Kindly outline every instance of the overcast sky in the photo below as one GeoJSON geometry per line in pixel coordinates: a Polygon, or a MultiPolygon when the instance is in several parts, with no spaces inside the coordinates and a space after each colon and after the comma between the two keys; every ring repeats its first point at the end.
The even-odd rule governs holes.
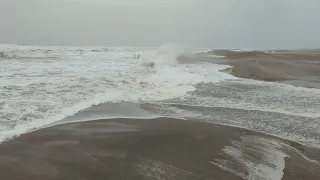
{"type": "Polygon", "coordinates": [[[95,45],[118,46],[156,46],[167,43],[178,43],[189,46],[196,47],[227,48],[320,48],[320,0],[315,0],[0,0],[0,43],[38,44],[43,45],[95,45]]]}

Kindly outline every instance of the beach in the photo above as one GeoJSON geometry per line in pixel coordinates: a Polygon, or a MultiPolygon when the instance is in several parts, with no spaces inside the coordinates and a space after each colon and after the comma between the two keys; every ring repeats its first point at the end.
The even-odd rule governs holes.
{"type": "Polygon", "coordinates": [[[3,45],[0,52],[2,65],[0,74],[0,180],[17,180],[24,179],[41,180],[80,179],[157,180],[205,180],[209,179],[228,180],[318,180],[320,176],[320,97],[319,84],[320,56],[317,50],[281,50],[273,51],[223,50],[203,51],[195,53],[178,50],[174,47],[166,46],[155,49],[130,47],[125,48],[99,47],[59,47],[3,45]]]}
{"type": "Polygon", "coordinates": [[[211,52],[208,52],[208,54],[214,54],[220,56],[224,56],[225,61],[222,63],[234,66],[226,71],[237,77],[268,81],[285,83],[297,86],[300,86],[310,88],[320,88],[320,50],[301,50],[265,51],[240,51],[220,50],[216,50],[211,52]]]}
{"type": "Polygon", "coordinates": [[[245,1],[235,0],[50,0],[0,0],[0,180],[320,180],[320,20],[320,0],[245,1]]]}
{"type": "Polygon", "coordinates": [[[27,179],[39,180],[52,179],[115,179],[123,180],[157,179],[188,179],[192,180],[217,179],[239,180],[244,179],[272,179],[295,180],[301,179],[318,180],[320,173],[320,164],[307,159],[303,154],[304,152],[297,151],[294,147],[299,145],[288,141],[243,129],[204,123],[166,118],[158,119],[114,119],[65,124],[47,128],[23,135],[0,145],[0,178],[4,180],[27,179]]]}

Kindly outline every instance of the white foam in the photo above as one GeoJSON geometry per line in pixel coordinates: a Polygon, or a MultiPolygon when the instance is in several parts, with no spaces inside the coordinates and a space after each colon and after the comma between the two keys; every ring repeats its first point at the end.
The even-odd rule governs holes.
{"type": "Polygon", "coordinates": [[[184,52],[172,46],[165,46],[158,49],[144,48],[90,47],[48,47],[12,45],[6,46],[1,45],[0,52],[13,53],[12,57],[8,59],[1,59],[0,76],[0,141],[63,119],[79,111],[100,103],[125,101],[134,102],[154,102],[184,96],[187,92],[195,90],[194,85],[201,82],[218,82],[227,78],[233,78],[232,76],[219,72],[224,66],[211,64],[189,65],[176,63],[176,58],[184,52]],[[152,61],[155,66],[146,66],[140,61],[152,61]],[[141,60],[133,58],[135,53],[142,54],[141,60]]]}
{"type": "Polygon", "coordinates": [[[153,160],[146,160],[135,166],[136,170],[143,176],[147,179],[162,180],[173,179],[190,179],[199,177],[200,176],[196,174],[173,166],[165,163],[153,160]]]}
{"type": "Polygon", "coordinates": [[[180,103],[211,107],[223,107],[250,110],[256,110],[268,112],[273,112],[297,116],[312,118],[320,118],[320,90],[301,87],[295,87],[291,85],[269,82],[265,82],[243,79],[236,79],[238,80],[225,82],[213,86],[201,87],[202,91],[207,91],[212,92],[212,96],[204,96],[195,94],[192,98],[196,101],[190,101],[187,96],[182,98],[180,103]]]}
{"type": "Polygon", "coordinates": [[[216,58],[223,58],[226,56],[222,56],[211,54],[202,54],[203,57],[216,58]]]}
{"type": "MultiPolygon", "coordinates": [[[[218,113],[209,115],[212,119],[223,119],[221,123],[249,128],[295,140],[312,140],[309,136],[315,136],[319,131],[320,124],[318,123],[320,103],[320,91],[316,89],[301,88],[279,84],[240,79],[218,71],[229,66],[209,64],[180,64],[175,60],[182,55],[187,55],[183,48],[169,45],[158,48],[116,47],[57,47],[6,45],[0,45],[0,51],[10,55],[9,59],[0,58],[1,63],[0,70],[0,141],[5,139],[51,123],[56,122],[94,105],[110,102],[147,102],[157,103],[165,100],[178,99],[177,103],[205,107],[225,107],[248,110],[256,110],[268,112],[277,112],[290,115],[279,120],[279,116],[267,114],[263,116],[259,114],[240,115],[235,113],[229,116],[224,116],[218,113]],[[209,86],[204,90],[212,93],[207,96],[186,94],[191,91],[196,90],[195,85],[201,83],[212,83],[217,86],[209,86]],[[139,60],[133,57],[137,54],[141,55],[139,60]],[[258,120],[253,123],[250,118],[258,120]],[[227,79],[233,80],[223,81],[227,79]]],[[[179,112],[179,108],[175,108],[175,117],[200,117],[201,113],[192,114],[189,110],[179,112]]],[[[217,124],[216,120],[211,121],[217,124]]]]}
{"type": "Polygon", "coordinates": [[[282,143],[278,142],[274,140],[252,136],[243,136],[241,142],[232,142],[233,146],[228,146],[224,148],[224,153],[232,158],[230,159],[220,159],[210,162],[210,163],[230,172],[245,179],[252,180],[256,179],[267,180],[281,180],[283,175],[283,171],[285,167],[285,162],[284,158],[289,156],[282,151],[282,143]],[[228,166],[232,164],[239,164],[246,169],[231,170],[228,166]]]}
{"type": "Polygon", "coordinates": [[[158,68],[162,66],[173,65],[177,64],[177,58],[185,52],[185,50],[181,47],[170,44],[171,45],[166,45],[162,46],[156,50],[155,51],[147,52],[146,52],[142,54],[140,62],[144,65],[150,66],[150,65],[154,66],[158,68]]]}

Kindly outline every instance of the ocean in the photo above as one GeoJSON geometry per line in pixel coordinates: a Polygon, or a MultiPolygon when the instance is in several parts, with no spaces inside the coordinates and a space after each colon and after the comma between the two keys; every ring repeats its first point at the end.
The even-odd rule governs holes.
{"type": "Polygon", "coordinates": [[[277,136],[282,138],[296,141],[307,145],[316,147],[320,146],[320,89],[306,88],[272,82],[267,82],[238,78],[221,71],[230,66],[213,63],[222,57],[216,56],[211,56],[212,62],[197,61],[195,53],[208,51],[204,49],[186,49],[171,45],[158,47],[73,47],[48,46],[0,45],[0,141],[20,135],[30,131],[55,124],[61,124],[73,121],[84,121],[113,118],[142,118],[171,117],[186,120],[194,120],[245,128],[277,136]]]}

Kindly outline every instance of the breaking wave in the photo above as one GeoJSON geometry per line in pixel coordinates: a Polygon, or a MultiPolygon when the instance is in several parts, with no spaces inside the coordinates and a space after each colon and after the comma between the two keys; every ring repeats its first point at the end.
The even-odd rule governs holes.
{"type": "Polygon", "coordinates": [[[44,48],[38,47],[37,54],[43,55],[45,51],[49,52],[43,59],[47,58],[51,61],[41,61],[37,58],[31,58],[26,61],[22,57],[27,54],[30,57],[34,57],[34,47],[10,47],[9,51],[23,52],[14,57],[21,57],[2,60],[2,66],[4,70],[0,72],[0,140],[23,133],[35,128],[39,128],[43,126],[63,119],[77,112],[98,104],[112,102],[157,102],[184,96],[188,92],[196,90],[195,85],[201,82],[218,82],[227,78],[235,79],[231,75],[225,74],[218,71],[227,67],[211,64],[203,64],[192,67],[188,65],[178,63],[177,58],[186,52],[182,48],[171,45],[166,45],[157,49],[135,48],[108,48],[108,51],[102,48],[92,51],[92,48],[85,48],[75,51],[75,48],[57,47],[46,47],[44,48]],[[136,53],[141,54],[141,59],[136,59],[132,58],[136,53]],[[55,53],[61,55],[56,59],[51,58],[55,53]]]}

